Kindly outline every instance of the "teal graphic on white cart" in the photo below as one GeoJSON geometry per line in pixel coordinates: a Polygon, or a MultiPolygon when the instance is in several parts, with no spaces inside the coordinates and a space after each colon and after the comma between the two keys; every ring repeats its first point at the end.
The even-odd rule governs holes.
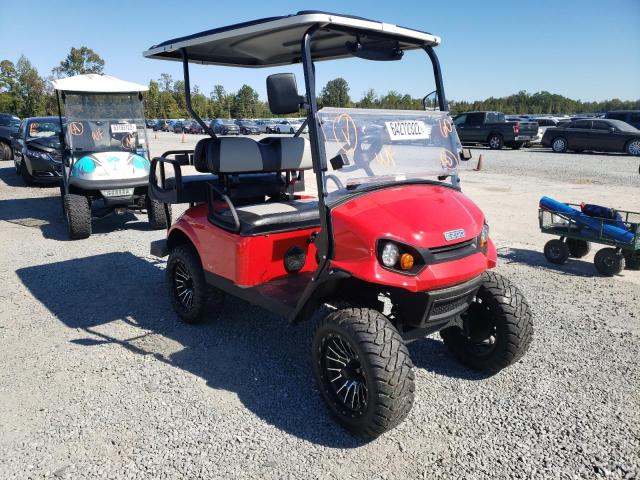
{"type": "Polygon", "coordinates": [[[88,180],[130,179],[141,178],[148,176],[150,168],[150,162],[143,156],[136,153],[124,152],[99,152],[83,156],[73,163],[73,167],[71,172],[71,176],[88,180]]]}

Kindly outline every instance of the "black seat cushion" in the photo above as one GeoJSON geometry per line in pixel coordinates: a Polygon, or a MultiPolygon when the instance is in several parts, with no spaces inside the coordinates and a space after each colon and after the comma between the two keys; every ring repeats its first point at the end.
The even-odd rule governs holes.
{"type": "MultiPolygon", "coordinates": [[[[240,223],[240,235],[253,235],[317,227],[321,225],[317,200],[298,200],[287,202],[270,202],[238,207],[236,209],[240,223]]],[[[232,225],[232,216],[229,209],[225,209],[217,213],[232,225]]]]}

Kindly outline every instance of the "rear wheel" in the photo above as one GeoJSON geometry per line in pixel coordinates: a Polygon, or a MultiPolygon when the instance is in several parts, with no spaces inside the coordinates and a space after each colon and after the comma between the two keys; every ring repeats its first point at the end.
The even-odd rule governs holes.
{"type": "Polygon", "coordinates": [[[533,338],[533,325],[531,313],[527,303],[520,291],[505,278],[493,272],[484,272],[483,281],[472,304],[462,316],[463,327],[454,326],[441,330],[440,335],[450,352],[463,364],[473,369],[495,373],[517,362],[527,351],[533,338]]]}
{"type": "Polygon", "coordinates": [[[200,259],[196,251],[192,245],[185,244],[177,246],[171,252],[167,263],[166,276],[170,299],[174,309],[183,321],[194,324],[203,321],[208,294],[208,287],[204,277],[204,273],[200,259]]]}
{"type": "Polygon", "coordinates": [[[566,263],[570,255],[570,250],[567,244],[561,240],[557,239],[554,239],[547,242],[544,247],[544,254],[547,260],[551,263],[560,265],[566,263]]]}
{"type": "Polygon", "coordinates": [[[171,205],[166,205],[167,209],[165,209],[165,204],[152,200],[147,196],[145,200],[149,224],[151,229],[157,230],[162,229],[166,229],[169,225],[171,221],[171,205]]]}
{"type": "Polygon", "coordinates": [[[490,149],[498,150],[502,148],[504,144],[504,141],[501,135],[495,134],[491,134],[488,139],[488,144],[490,149]]]}
{"type": "Polygon", "coordinates": [[[640,250],[635,251],[626,251],[623,253],[625,260],[625,265],[627,269],[632,270],[640,270],[640,250]]]}
{"type": "Polygon", "coordinates": [[[0,142],[0,160],[10,160],[13,158],[12,154],[12,150],[10,146],[6,143],[2,142],[0,142]]]}
{"type": "Polygon", "coordinates": [[[563,137],[556,137],[552,142],[551,147],[552,145],[552,150],[557,153],[564,153],[567,151],[568,145],[567,140],[563,137]]]}
{"type": "Polygon", "coordinates": [[[622,253],[617,251],[615,248],[603,248],[596,253],[594,260],[595,266],[599,273],[605,276],[614,276],[620,274],[625,267],[625,258],[622,253]]]}
{"type": "Polygon", "coordinates": [[[366,438],[374,438],[400,424],[411,410],[414,398],[414,377],[413,366],[407,348],[395,327],[385,316],[376,310],[364,308],[344,308],[332,312],[319,322],[314,333],[312,352],[313,369],[320,391],[332,414],[342,426],[359,436],[366,438]]]}
{"type": "Polygon", "coordinates": [[[590,252],[591,246],[589,242],[582,240],[571,238],[566,239],[566,243],[570,253],[570,256],[576,258],[581,258],[585,256],[590,252]]]}
{"type": "Polygon", "coordinates": [[[63,200],[64,209],[69,235],[71,239],[84,239],[89,237],[92,231],[91,220],[91,209],[89,199],[84,196],[71,193],[64,195],[63,200]]]}
{"type": "Polygon", "coordinates": [[[626,148],[626,152],[630,155],[636,156],[640,156],[640,140],[632,140],[627,144],[626,148]]]}

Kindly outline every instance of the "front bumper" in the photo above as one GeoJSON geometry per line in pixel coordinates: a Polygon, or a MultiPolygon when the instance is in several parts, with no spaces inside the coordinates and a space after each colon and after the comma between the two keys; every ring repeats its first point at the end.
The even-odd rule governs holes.
{"type": "Polygon", "coordinates": [[[31,173],[33,180],[39,183],[56,183],[60,181],[61,175],[62,165],[60,162],[56,162],[52,160],[47,160],[36,157],[27,156],[28,161],[31,168],[31,173]]]}
{"type": "Polygon", "coordinates": [[[482,275],[479,275],[465,282],[445,288],[423,292],[411,293],[405,291],[395,292],[394,299],[399,308],[403,325],[408,328],[421,330],[422,334],[439,330],[453,323],[471,304],[482,282],[482,275]]]}

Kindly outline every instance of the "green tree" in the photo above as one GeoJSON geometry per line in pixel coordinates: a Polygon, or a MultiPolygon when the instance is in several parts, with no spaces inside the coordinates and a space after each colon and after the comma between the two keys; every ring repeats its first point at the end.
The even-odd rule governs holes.
{"type": "Polygon", "coordinates": [[[319,99],[322,106],[339,107],[343,108],[351,106],[351,100],[349,96],[349,86],[346,80],[342,78],[337,78],[328,82],[322,90],[319,99]]]}
{"type": "Polygon", "coordinates": [[[23,54],[18,60],[15,67],[17,76],[19,97],[21,101],[17,113],[21,117],[27,117],[41,115],[45,114],[45,82],[39,75],[37,71],[26,57],[23,54]]]}
{"type": "Polygon", "coordinates": [[[19,81],[15,66],[10,60],[2,60],[0,63],[0,111],[16,113],[20,110],[22,102],[19,90],[19,81]]]}
{"type": "Polygon", "coordinates": [[[153,80],[149,80],[148,90],[144,96],[144,104],[145,116],[148,118],[161,118],[161,101],[159,83],[153,80]]]}
{"type": "Polygon", "coordinates": [[[256,117],[257,106],[259,101],[259,94],[252,88],[245,83],[236,94],[233,99],[231,110],[231,113],[234,118],[251,118],[256,117]]]}
{"type": "Polygon", "coordinates": [[[60,62],[60,65],[52,70],[52,74],[58,78],[77,75],[93,73],[102,73],[104,68],[105,62],[96,52],[85,46],[78,48],[72,47],[70,52],[65,59],[60,62]]]}

